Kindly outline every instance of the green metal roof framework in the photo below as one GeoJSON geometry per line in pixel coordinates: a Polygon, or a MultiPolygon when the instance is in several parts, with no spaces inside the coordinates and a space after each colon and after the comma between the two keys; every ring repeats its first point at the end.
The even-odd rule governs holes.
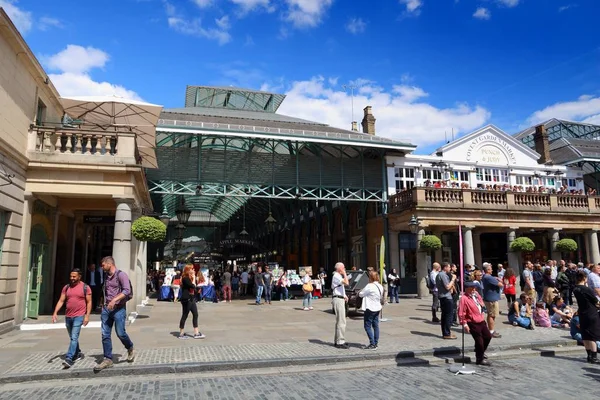
{"type": "Polygon", "coordinates": [[[275,113],[285,98],[285,95],[260,91],[248,90],[240,88],[228,87],[188,86],[186,87],[185,107],[199,107],[226,108],[242,110],[261,111],[271,113],[275,113]]]}
{"type": "MultiPolygon", "coordinates": [[[[561,139],[567,139],[566,145],[569,144],[568,139],[600,140],[600,125],[596,125],[559,119],[552,119],[541,124],[545,126],[551,148],[556,146],[555,142],[561,139]]],[[[590,157],[582,159],[573,159],[573,164],[577,164],[584,169],[586,166],[591,173],[586,175],[592,179],[586,181],[586,186],[595,188],[600,193],[600,158],[594,159],[590,157]]],[[[526,145],[532,148],[535,148],[534,136],[535,132],[535,126],[526,129],[514,135],[516,139],[520,140],[526,145]]]]}
{"type": "Polygon", "coordinates": [[[296,141],[223,136],[216,133],[203,135],[157,132],[157,154],[159,169],[146,170],[155,210],[162,210],[165,206],[169,215],[174,215],[180,195],[185,197],[188,208],[210,212],[219,221],[224,222],[235,216],[239,219],[244,206],[248,226],[264,223],[270,202],[273,209],[280,206],[282,201],[297,200],[326,200],[376,202],[383,202],[387,199],[383,174],[385,169],[385,150],[355,146],[301,142],[296,141]]]}

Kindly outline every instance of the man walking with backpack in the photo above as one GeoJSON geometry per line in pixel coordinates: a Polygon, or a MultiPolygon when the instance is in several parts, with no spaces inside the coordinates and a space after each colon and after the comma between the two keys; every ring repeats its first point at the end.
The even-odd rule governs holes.
{"type": "Polygon", "coordinates": [[[104,360],[93,368],[97,372],[109,368],[113,366],[112,342],[111,338],[112,328],[114,324],[116,333],[120,340],[127,350],[127,362],[134,362],[134,346],[125,329],[127,319],[126,302],[132,298],[133,293],[129,278],[126,273],[116,268],[114,258],[109,256],[103,258],[101,262],[102,268],[105,274],[104,279],[104,302],[101,314],[102,346],[103,344],[104,360]]]}
{"type": "Polygon", "coordinates": [[[438,289],[436,284],[436,280],[439,273],[441,269],[441,265],[435,261],[432,265],[432,269],[427,278],[427,286],[431,292],[433,297],[431,311],[432,309],[432,322],[435,323],[441,322],[437,317],[437,309],[439,308],[439,304],[438,289]]]}
{"type": "Polygon", "coordinates": [[[92,307],[92,293],[90,288],[85,283],[81,282],[81,271],[78,269],[73,269],[69,276],[70,284],[64,286],[62,290],[60,298],[57,303],[52,319],[53,323],[57,322],[58,318],[57,314],[66,302],[65,324],[70,338],[70,344],[63,363],[64,368],[67,369],[73,366],[74,362],[83,358],[83,355],[80,349],[78,340],[82,326],[87,326],[92,307]]]}

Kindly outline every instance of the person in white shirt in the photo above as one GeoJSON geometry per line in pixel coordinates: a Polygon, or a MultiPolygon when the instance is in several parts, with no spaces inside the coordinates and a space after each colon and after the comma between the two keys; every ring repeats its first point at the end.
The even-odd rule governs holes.
{"type": "Polygon", "coordinates": [[[378,346],[379,334],[379,318],[382,307],[382,303],[385,299],[384,294],[384,290],[382,286],[379,282],[379,274],[372,270],[369,274],[369,282],[359,294],[360,297],[363,298],[361,308],[364,312],[364,327],[370,342],[369,345],[363,348],[367,350],[376,350],[378,346]]]}
{"type": "Polygon", "coordinates": [[[440,263],[434,262],[432,265],[432,270],[429,275],[429,286],[433,297],[431,311],[432,309],[432,322],[435,323],[441,322],[437,317],[437,310],[439,307],[440,301],[439,303],[438,291],[436,283],[437,275],[440,273],[441,267],[440,263]]]}
{"type": "Polygon", "coordinates": [[[240,291],[242,296],[246,296],[248,284],[249,276],[248,272],[245,270],[244,270],[241,275],[240,280],[241,278],[241,284],[240,291]]]}
{"type": "Polygon", "coordinates": [[[388,280],[390,289],[389,288],[390,296],[390,303],[393,303],[395,299],[395,303],[399,303],[399,299],[398,295],[400,278],[398,274],[396,273],[396,269],[392,269],[392,270],[388,276],[388,280]]]}
{"type": "Polygon", "coordinates": [[[303,297],[303,310],[306,311],[313,310],[312,303],[313,291],[314,289],[311,282],[312,282],[312,278],[308,271],[302,279],[304,296],[303,297]],[[311,290],[306,290],[306,286],[304,286],[308,284],[311,284],[311,285],[309,285],[311,290]]]}
{"type": "Polygon", "coordinates": [[[345,340],[346,316],[346,305],[348,298],[345,293],[345,286],[349,284],[349,283],[344,264],[339,261],[335,266],[335,272],[332,278],[332,299],[333,309],[336,317],[334,343],[334,347],[342,349],[348,349],[349,347],[345,340]]]}

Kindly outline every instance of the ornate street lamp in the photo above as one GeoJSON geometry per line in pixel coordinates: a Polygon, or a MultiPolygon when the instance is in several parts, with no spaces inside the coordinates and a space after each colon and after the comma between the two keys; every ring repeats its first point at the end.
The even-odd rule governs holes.
{"type": "Polygon", "coordinates": [[[164,206],[162,213],[159,217],[159,220],[166,226],[168,226],[169,223],[171,218],[168,213],[166,206],[164,206]]]}
{"type": "Polygon", "coordinates": [[[187,206],[186,206],[184,197],[181,197],[181,201],[176,210],[176,216],[178,221],[180,225],[184,225],[184,226],[188,223],[191,213],[191,212],[187,206]]]}
{"type": "Polygon", "coordinates": [[[417,234],[419,230],[419,226],[420,224],[418,219],[413,214],[408,224],[409,226],[410,232],[413,234],[417,234]]]}
{"type": "Polygon", "coordinates": [[[274,232],[277,221],[272,215],[271,210],[271,203],[269,198],[269,211],[268,216],[265,220],[266,227],[268,233],[272,233],[274,232]]]}

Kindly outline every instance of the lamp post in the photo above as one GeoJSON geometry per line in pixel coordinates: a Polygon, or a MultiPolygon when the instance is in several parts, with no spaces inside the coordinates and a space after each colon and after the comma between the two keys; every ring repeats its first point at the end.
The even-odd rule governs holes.
{"type": "Polygon", "coordinates": [[[162,213],[159,217],[159,220],[166,226],[168,226],[169,223],[171,218],[168,213],[166,206],[164,206],[162,213]]]}
{"type": "Polygon", "coordinates": [[[176,216],[179,224],[175,227],[176,235],[173,248],[173,258],[176,259],[178,251],[180,250],[182,246],[183,234],[190,217],[191,212],[187,206],[186,206],[184,197],[181,197],[181,200],[176,210],[176,216]]]}
{"type": "Polygon", "coordinates": [[[420,225],[419,221],[415,215],[412,215],[408,223],[409,227],[411,233],[416,235],[418,233],[419,229],[419,225],[420,225]]]}
{"type": "Polygon", "coordinates": [[[270,233],[274,232],[277,221],[273,216],[272,217],[270,198],[269,201],[269,211],[268,216],[265,220],[266,228],[267,228],[267,232],[270,233]]]}

